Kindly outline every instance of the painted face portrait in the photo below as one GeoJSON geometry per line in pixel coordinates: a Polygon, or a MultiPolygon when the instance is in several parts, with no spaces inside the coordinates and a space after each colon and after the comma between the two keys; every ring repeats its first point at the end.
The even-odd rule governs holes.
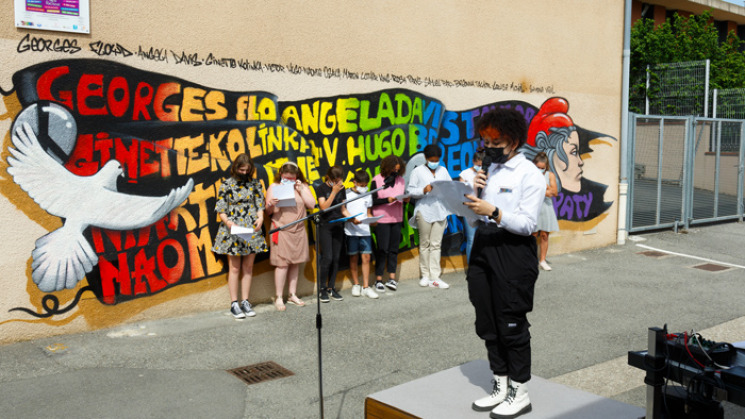
{"type": "Polygon", "coordinates": [[[557,180],[557,185],[560,190],[564,189],[573,192],[578,192],[580,188],[580,181],[582,174],[582,161],[579,154],[579,138],[573,121],[568,114],[568,102],[562,98],[551,98],[544,103],[529,125],[527,141],[525,148],[527,158],[531,158],[539,152],[544,152],[548,157],[557,180]]]}
{"type": "Polygon", "coordinates": [[[554,153],[552,164],[554,168],[562,189],[574,192],[579,192],[581,188],[581,181],[583,172],[582,167],[584,163],[579,153],[579,136],[577,131],[573,130],[569,136],[559,144],[556,144],[558,152],[560,146],[561,152],[554,153]]]}

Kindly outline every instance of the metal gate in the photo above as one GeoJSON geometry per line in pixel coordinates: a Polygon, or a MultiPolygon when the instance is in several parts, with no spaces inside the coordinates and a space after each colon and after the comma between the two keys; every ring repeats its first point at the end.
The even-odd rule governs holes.
{"type": "Polygon", "coordinates": [[[745,172],[745,120],[645,115],[632,114],[630,116],[630,138],[628,150],[629,176],[629,203],[627,215],[628,232],[635,232],[665,228],[687,228],[692,224],[729,220],[743,220],[745,172]]]}

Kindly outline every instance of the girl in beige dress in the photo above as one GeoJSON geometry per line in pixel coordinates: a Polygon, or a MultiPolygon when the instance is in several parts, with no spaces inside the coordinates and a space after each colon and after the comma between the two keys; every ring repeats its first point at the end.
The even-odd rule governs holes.
{"type": "MultiPolygon", "coordinates": [[[[289,278],[289,283],[288,287],[289,295],[287,302],[300,306],[306,305],[296,294],[299,271],[299,264],[309,261],[309,250],[308,239],[304,222],[301,222],[272,234],[270,238],[270,263],[275,267],[275,285],[276,295],[274,304],[278,311],[285,311],[283,296],[285,282],[289,278]]],[[[306,211],[315,207],[315,200],[302,172],[294,162],[287,162],[277,171],[274,182],[268,188],[266,199],[266,212],[271,216],[272,224],[272,229],[283,226],[306,216],[306,211]],[[274,197],[274,191],[282,184],[292,184],[295,196],[295,206],[278,206],[279,200],[274,197]]]]}

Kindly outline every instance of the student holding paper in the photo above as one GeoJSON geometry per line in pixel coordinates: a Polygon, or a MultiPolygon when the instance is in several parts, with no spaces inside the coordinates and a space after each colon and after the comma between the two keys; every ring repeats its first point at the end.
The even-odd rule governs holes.
{"type": "Polygon", "coordinates": [[[424,148],[424,156],[427,163],[416,168],[412,172],[409,182],[408,190],[412,197],[418,199],[410,224],[419,230],[419,244],[420,286],[446,289],[450,286],[440,278],[441,274],[440,260],[442,239],[447,223],[447,218],[450,214],[438,197],[431,194],[433,181],[453,181],[445,166],[440,165],[441,149],[436,144],[430,144],[424,148]]]}
{"type": "MultiPolygon", "coordinates": [[[[349,267],[353,282],[352,295],[356,297],[362,295],[372,299],[378,299],[378,294],[369,285],[370,262],[372,251],[372,240],[370,230],[370,225],[361,220],[372,218],[372,197],[369,195],[350,202],[342,207],[342,214],[346,217],[356,217],[345,223],[344,231],[347,238],[347,253],[349,257],[349,267]],[[363,287],[359,283],[357,268],[361,256],[362,262],[363,287]]],[[[346,196],[350,200],[366,193],[370,177],[366,170],[360,169],[354,173],[354,187],[347,190],[346,196]]]]}
{"type": "MultiPolygon", "coordinates": [[[[330,298],[341,302],[343,298],[335,288],[335,282],[338,272],[339,261],[344,235],[344,222],[329,223],[332,221],[343,218],[341,206],[330,211],[322,213],[320,217],[321,223],[318,231],[320,243],[320,289],[319,298],[321,302],[328,303],[330,298]]],[[[333,166],[328,169],[325,182],[315,188],[319,206],[321,210],[325,210],[346,200],[345,188],[343,184],[344,172],[340,166],[333,166]]]]}
{"type": "MultiPolygon", "coordinates": [[[[305,306],[304,302],[296,296],[299,270],[299,264],[309,261],[309,247],[304,221],[272,234],[270,242],[270,263],[275,267],[275,287],[276,295],[274,303],[278,311],[285,311],[283,296],[285,282],[289,278],[289,296],[286,302],[299,306],[305,306]]],[[[275,181],[269,187],[267,193],[266,210],[271,216],[273,229],[301,219],[306,216],[306,211],[315,207],[315,201],[303,174],[296,163],[288,161],[279,168],[275,176],[275,181]],[[288,187],[282,185],[288,185],[292,187],[295,200],[295,206],[279,206],[280,200],[274,196],[275,191],[288,187]]]]}
{"type": "Polygon", "coordinates": [[[237,319],[256,316],[248,300],[252,277],[252,271],[256,253],[268,251],[262,230],[264,206],[263,188],[259,180],[255,178],[255,167],[250,157],[244,153],[237,156],[231,166],[230,172],[231,176],[224,181],[219,189],[215,209],[221,221],[212,251],[218,254],[227,255],[228,261],[228,285],[231,302],[231,314],[237,319]],[[231,233],[231,229],[252,229],[256,232],[246,238],[231,233]],[[241,301],[238,303],[239,285],[241,285],[241,301]]]}
{"type": "Polygon", "coordinates": [[[400,201],[395,197],[405,195],[405,182],[402,176],[405,171],[405,163],[399,156],[389,155],[380,162],[380,173],[373,178],[372,185],[373,190],[385,185],[386,179],[390,179],[393,186],[379,191],[373,194],[373,216],[382,216],[375,227],[376,241],[376,263],[375,270],[376,278],[375,289],[379,292],[385,292],[387,287],[392,290],[397,290],[396,272],[398,263],[397,259],[401,238],[401,233],[403,218],[403,204],[410,201],[408,197],[400,201]],[[387,269],[389,278],[384,286],[382,280],[383,272],[387,269]]]}

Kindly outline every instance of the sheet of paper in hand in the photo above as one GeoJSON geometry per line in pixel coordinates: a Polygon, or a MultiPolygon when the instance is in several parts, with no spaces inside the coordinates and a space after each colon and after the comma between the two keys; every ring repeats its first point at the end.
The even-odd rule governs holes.
{"type": "Polygon", "coordinates": [[[252,228],[239,226],[234,224],[231,228],[230,233],[237,236],[242,238],[245,240],[250,240],[254,233],[254,229],[252,228]]]}
{"type": "Polygon", "coordinates": [[[360,218],[360,222],[363,224],[371,224],[375,223],[380,219],[384,216],[383,215],[379,215],[381,216],[369,217],[361,219],[360,218]]]}
{"type": "Polygon", "coordinates": [[[455,215],[464,217],[470,225],[474,225],[479,217],[469,208],[462,203],[471,201],[464,196],[475,193],[472,187],[463,182],[457,181],[435,181],[431,183],[432,187],[431,195],[438,197],[448,211],[455,215]]]}
{"type": "Polygon", "coordinates": [[[274,198],[278,199],[279,201],[277,205],[279,207],[291,207],[296,205],[295,198],[294,184],[281,184],[275,186],[272,191],[274,198]]]}

